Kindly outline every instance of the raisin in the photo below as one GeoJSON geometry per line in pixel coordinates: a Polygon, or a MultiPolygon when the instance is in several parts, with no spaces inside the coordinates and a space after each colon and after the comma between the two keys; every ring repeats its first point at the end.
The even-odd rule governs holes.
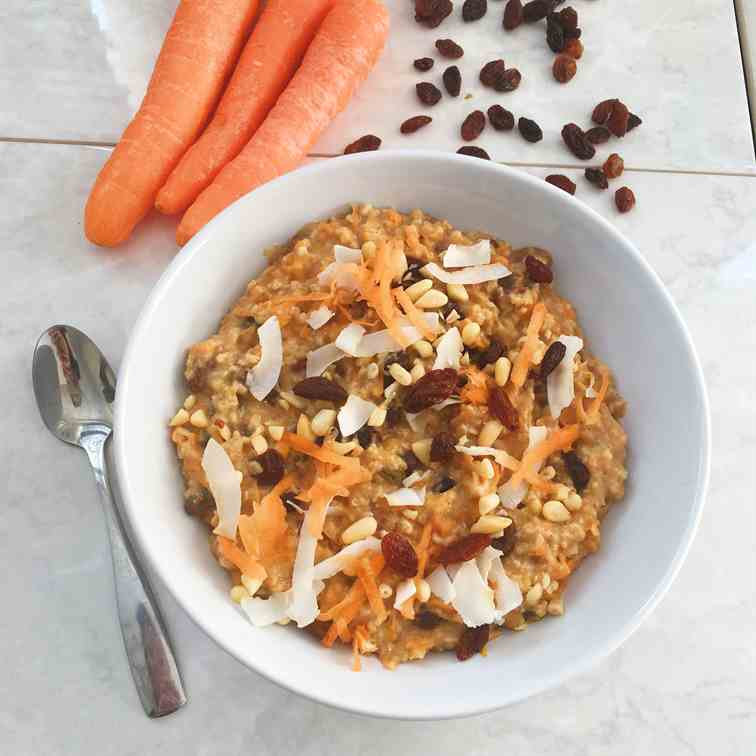
{"type": "Polygon", "coordinates": [[[403,406],[406,412],[417,413],[449,398],[455,391],[457,384],[457,371],[451,368],[432,370],[419,379],[415,384],[410,387],[404,398],[403,406]]]}
{"type": "Polygon", "coordinates": [[[487,13],[487,0],[465,0],[462,10],[462,17],[465,22],[475,21],[480,19],[487,13]]]}
{"type": "Polygon", "coordinates": [[[415,617],[415,622],[421,629],[428,630],[434,629],[442,622],[442,618],[430,611],[422,611],[415,617]]]}
{"type": "Polygon", "coordinates": [[[595,123],[601,125],[605,125],[610,117],[615,104],[619,101],[616,99],[607,99],[596,105],[592,113],[591,120],[595,123]]]}
{"type": "Polygon", "coordinates": [[[520,133],[526,141],[533,143],[540,141],[543,137],[543,133],[539,125],[535,121],[521,116],[518,121],[518,129],[520,133]]]}
{"type": "Polygon", "coordinates": [[[347,398],[347,393],[342,387],[330,380],[322,376],[307,378],[297,383],[293,388],[293,393],[296,395],[306,399],[330,401],[336,403],[343,403],[347,398]]]}
{"type": "Polygon", "coordinates": [[[535,283],[545,284],[549,284],[553,282],[553,271],[549,265],[533,255],[528,255],[525,259],[525,265],[528,278],[535,283]]]}
{"type": "MultiPolygon", "coordinates": [[[[432,122],[432,118],[424,115],[418,115],[405,120],[400,127],[401,134],[412,134],[432,122]]],[[[402,281],[404,284],[404,275],[402,281]]]]}
{"type": "Polygon", "coordinates": [[[471,355],[471,359],[478,368],[482,369],[486,367],[487,365],[495,363],[503,353],[503,348],[499,343],[492,341],[487,348],[476,352],[471,355]]]}
{"type": "Polygon", "coordinates": [[[454,440],[449,434],[441,433],[433,438],[430,451],[430,460],[434,462],[448,462],[453,456],[455,449],[455,444],[454,440]]]}
{"type": "Polygon", "coordinates": [[[271,486],[275,485],[283,478],[285,470],[285,464],[282,455],[277,451],[273,449],[269,449],[258,457],[257,461],[262,468],[261,472],[256,475],[257,481],[260,485],[267,486],[271,486]]]}
{"type": "Polygon", "coordinates": [[[575,59],[579,59],[583,56],[584,48],[583,44],[578,38],[570,38],[565,41],[564,49],[563,47],[562,53],[575,59]]]}
{"type": "Polygon", "coordinates": [[[588,484],[590,480],[590,471],[574,451],[570,451],[563,454],[563,459],[568,472],[578,493],[582,492],[588,484]]]}
{"type": "Polygon", "coordinates": [[[405,537],[398,533],[394,532],[389,532],[383,538],[381,542],[381,549],[385,560],[386,566],[393,570],[402,577],[407,578],[413,577],[417,574],[418,568],[418,558],[415,550],[413,546],[405,537]]]}
{"type": "Polygon", "coordinates": [[[415,68],[419,71],[425,72],[433,68],[434,64],[434,60],[428,57],[424,57],[415,60],[413,64],[415,68]]]}
{"type": "Polygon", "coordinates": [[[201,518],[205,517],[216,511],[216,505],[209,491],[203,489],[201,492],[187,495],[184,502],[184,508],[186,513],[191,516],[201,518]]]}
{"type": "Polygon", "coordinates": [[[482,148],[470,145],[461,146],[457,151],[457,153],[467,156],[481,159],[490,160],[490,155],[482,148]]]}
{"type": "Polygon", "coordinates": [[[478,533],[471,533],[444,547],[438,557],[440,564],[445,565],[467,561],[476,557],[486,548],[490,545],[492,539],[490,535],[478,533]]]}
{"type": "Polygon", "coordinates": [[[578,15],[576,10],[570,6],[568,6],[560,11],[556,14],[558,17],[562,27],[565,31],[570,30],[575,30],[578,26],[578,15]]]}
{"type": "Polygon", "coordinates": [[[622,213],[630,212],[635,205],[636,201],[634,193],[627,187],[622,187],[615,192],[615,203],[618,210],[622,213]]]}
{"type": "Polygon", "coordinates": [[[502,557],[508,556],[514,549],[517,539],[517,529],[514,521],[512,521],[510,525],[504,529],[503,533],[500,537],[493,539],[491,546],[496,549],[502,552],[502,557]]]}
{"type": "Polygon", "coordinates": [[[362,448],[366,449],[372,444],[374,431],[372,427],[366,425],[361,428],[356,434],[357,440],[362,448]]]}
{"type": "Polygon", "coordinates": [[[501,105],[495,104],[488,108],[487,112],[489,121],[494,129],[500,131],[508,131],[513,129],[515,124],[514,115],[501,105]]]}
{"type": "Polygon", "coordinates": [[[488,642],[490,637],[490,625],[485,624],[478,627],[466,627],[461,636],[456,647],[456,656],[459,661],[465,661],[482,651],[485,646],[488,642]]]}
{"type": "Polygon", "coordinates": [[[362,152],[374,151],[380,148],[382,141],[379,137],[371,134],[367,134],[359,138],[345,147],[344,154],[350,154],[362,152]]]}
{"type": "Polygon", "coordinates": [[[507,92],[516,90],[519,86],[521,82],[522,76],[518,69],[514,68],[511,68],[497,74],[492,87],[497,91],[502,92],[507,92]]]}
{"type": "Polygon", "coordinates": [[[456,486],[456,481],[449,477],[443,477],[435,486],[433,490],[437,493],[444,493],[449,490],[456,486]]]}
{"type": "Polygon", "coordinates": [[[561,189],[571,195],[574,195],[576,190],[576,185],[567,176],[560,174],[554,174],[547,176],[545,180],[549,183],[561,189]]]}
{"type": "Polygon", "coordinates": [[[419,270],[425,265],[425,262],[409,256],[407,256],[408,267],[401,279],[401,283],[405,288],[425,278],[419,270]]]}
{"type": "Polygon", "coordinates": [[[493,87],[498,76],[502,74],[506,68],[504,59],[497,59],[488,62],[483,66],[479,74],[479,79],[484,86],[493,87]]]}
{"type": "Polygon", "coordinates": [[[432,106],[438,103],[442,97],[441,91],[433,84],[429,82],[421,82],[416,85],[416,94],[421,103],[428,106],[432,106]]]}
{"type": "Polygon", "coordinates": [[[626,105],[620,101],[616,101],[612,110],[610,117],[606,124],[607,128],[617,137],[622,137],[626,134],[629,120],[629,111],[626,105]]]}
{"type": "Polygon", "coordinates": [[[423,464],[410,448],[404,452],[403,451],[402,458],[405,464],[407,476],[408,475],[423,467],[423,464]]]}
{"type": "Polygon", "coordinates": [[[450,39],[439,39],[435,42],[435,46],[439,53],[441,55],[446,58],[457,59],[461,58],[464,54],[463,48],[450,39]]]}
{"type": "Polygon", "coordinates": [[[523,21],[527,23],[531,23],[539,21],[547,16],[551,9],[550,3],[546,0],[531,0],[531,2],[526,3],[523,7],[522,11],[523,21]]]}
{"type": "Polygon", "coordinates": [[[583,160],[588,160],[594,157],[595,153],[595,148],[587,139],[584,133],[580,127],[573,123],[569,123],[564,126],[561,133],[564,142],[576,158],[583,160]]]}
{"type": "Polygon", "coordinates": [[[281,496],[282,501],[287,508],[296,512],[300,510],[307,510],[308,506],[308,503],[298,499],[292,491],[286,491],[281,496]]]}
{"type": "Polygon", "coordinates": [[[562,361],[566,353],[566,348],[565,344],[559,341],[554,341],[547,349],[543,357],[539,367],[539,376],[541,380],[545,380],[556,368],[562,361]]]}
{"type": "Polygon", "coordinates": [[[443,21],[447,17],[453,12],[453,3],[449,0],[415,0],[415,20],[419,23],[423,24],[430,28],[437,28],[443,21]]]}
{"type": "Polygon", "coordinates": [[[485,116],[482,110],[475,110],[466,117],[460,129],[461,137],[466,141],[473,141],[479,137],[485,127],[485,116]]]}
{"type": "Polygon", "coordinates": [[[447,68],[443,73],[442,77],[445,88],[449,95],[456,98],[460,93],[462,80],[460,71],[457,66],[454,65],[447,68]]]}
{"type": "Polygon", "coordinates": [[[587,180],[598,188],[603,190],[608,188],[608,180],[602,168],[585,168],[585,177],[587,180]]]}
{"type": "Polygon", "coordinates": [[[510,431],[516,431],[519,427],[519,416],[517,411],[504,391],[502,387],[496,386],[490,390],[488,400],[488,408],[490,413],[495,417],[510,431]]]}
{"type": "Polygon", "coordinates": [[[389,427],[396,427],[402,419],[402,414],[400,409],[396,406],[388,407],[385,424],[389,427]]]}
{"type": "Polygon", "coordinates": [[[576,61],[570,56],[561,54],[556,57],[552,69],[553,76],[558,83],[567,83],[575,76],[577,69],[576,61]]]}
{"type": "Polygon", "coordinates": [[[523,6],[521,0],[508,0],[505,9],[503,19],[503,26],[506,31],[512,31],[523,23],[523,6]]]}
{"type": "Polygon", "coordinates": [[[579,41],[582,35],[582,31],[579,27],[575,29],[564,29],[565,47],[569,40],[573,39],[579,41]]]}
{"type": "Polygon", "coordinates": [[[467,385],[469,381],[469,377],[467,375],[461,374],[458,376],[457,387],[460,389],[467,385]]]}
{"type": "Polygon", "coordinates": [[[554,13],[550,13],[547,18],[547,32],[546,37],[549,48],[555,53],[559,53],[563,50],[565,43],[565,37],[564,30],[559,19],[558,15],[554,13]]]}
{"type": "Polygon", "coordinates": [[[606,143],[611,137],[611,132],[604,126],[595,126],[585,132],[585,137],[591,144],[596,145],[606,143]]]}
{"type": "Polygon", "coordinates": [[[631,130],[642,124],[642,120],[636,114],[630,113],[628,119],[627,131],[631,130]]]}
{"type": "Polygon", "coordinates": [[[618,178],[623,172],[624,168],[624,162],[620,155],[612,152],[603,165],[603,170],[608,179],[618,178]]]}

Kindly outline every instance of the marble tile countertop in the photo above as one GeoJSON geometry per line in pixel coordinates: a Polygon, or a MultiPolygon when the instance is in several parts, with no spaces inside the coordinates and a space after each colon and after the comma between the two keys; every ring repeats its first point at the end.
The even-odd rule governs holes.
{"type": "MultiPolygon", "coordinates": [[[[6,513],[0,522],[0,562],[5,572],[3,608],[0,612],[0,754],[38,756],[161,754],[167,756],[386,754],[543,754],[547,756],[746,756],[756,753],[756,419],[756,175],[745,85],[732,3],[721,0],[673,0],[664,4],[575,0],[596,55],[566,89],[540,96],[546,48],[530,28],[499,51],[533,73],[533,85],[516,93],[523,112],[543,113],[545,127],[583,114],[598,90],[627,93],[646,120],[644,138],[620,143],[630,168],[623,179],[639,196],[635,211],[619,216],[608,195],[585,185],[581,170],[548,143],[532,159],[514,138],[484,145],[538,177],[560,170],[580,183],[580,196],[633,241],[665,282],[687,321],[704,368],[712,409],[713,465],[707,505],[692,551],[666,599],[623,647],[594,669],[547,693],[489,715],[446,723],[389,723],[330,710],[284,691],[240,665],[196,628],[160,583],[156,586],[185,680],[190,703],[177,714],[155,722],[145,718],[133,687],[116,620],[109,551],[99,502],[82,453],[53,440],[38,418],[31,389],[31,354],[37,335],[54,322],[72,323],[93,336],[117,370],[130,329],[152,285],[176,252],[173,220],[151,217],[121,250],[97,250],[82,238],[82,211],[87,193],[109,150],[70,142],[113,142],[137,103],[176,0],[100,0],[64,2],[6,0],[0,11],[0,243],[6,264],[0,309],[0,337],[5,347],[0,373],[9,422],[0,442],[6,513]]],[[[356,135],[382,127],[388,144],[401,145],[390,129],[417,108],[403,97],[417,78],[409,67],[423,45],[454,28],[468,50],[470,71],[500,48],[482,32],[480,45],[460,21],[443,34],[422,32],[408,19],[410,0],[391,0],[396,31],[381,66],[317,148],[332,155],[356,135]]],[[[453,129],[440,128],[441,110],[430,147],[457,149],[453,129]]],[[[489,20],[496,27],[504,4],[490,0],[489,20]]]]}

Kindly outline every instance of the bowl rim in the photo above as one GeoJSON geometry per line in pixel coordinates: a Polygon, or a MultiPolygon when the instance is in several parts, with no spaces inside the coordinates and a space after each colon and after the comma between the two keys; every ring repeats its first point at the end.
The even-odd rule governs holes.
{"type": "MultiPolygon", "coordinates": [[[[466,717],[493,711],[558,686],[575,676],[591,669],[612,653],[633,634],[668,592],[688,554],[700,522],[709,484],[711,451],[711,425],[709,401],[703,371],[689,331],[671,295],[655,271],[635,246],[606,219],[577,198],[570,198],[577,213],[601,228],[622,251],[616,253],[628,255],[642,268],[650,283],[665,302],[682,338],[683,346],[691,362],[693,384],[700,400],[701,416],[696,419],[700,422],[702,445],[698,467],[695,499],[690,517],[664,575],[634,616],[608,634],[604,640],[578,659],[568,661],[553,673],[523,686],[515,693],[505,694],[489,705],[469,705],[463,701],[435,704],[432,712],[414,715],[398,710],[387,700],[382,710],[340,699],[338,694],[309,689],[295,682],[278,679],[275,674],[239,654],[232,645],[216,635],[204,618],[193,611],[191,605],[172,587],[159,559],[147,547],[148,540],[139,517],[134,517],[132,501],[136,499],[129,480],[129,457],[121,428],[127,426],[126,399],[130,390],[130,366],[160,302],[182,268],[197,254],[201,254],[204,245],[252,193],[242,196],[216,216],[181,249],[163,272],[148,296],[130,333],[119,371],[114,418],[114,452],[122,503],[122,511],[137,542],[140,552],[152,571],[191,620],[211,639],[240,662],[272,682],[306,698],[342,711],[381,718],[416,721],[429,721],[466,717]]],[[[525,182],[557,197],[563,194],[561,190],[523,171],[505,165],[477,159],[473,164],[468,156],[432,150],[398,150],[394,149],[350,155],[306,165],[280,177],[253,191],[258,195],[279,190],[311,174],[341,170],[338,166],[348,165],[351,170],[361,170],[372,163],[396,160],[421,164],[430,160],[446,162],[452,167],[461,164],[484,175],[505,172],[516,181],[525,182]]]]}

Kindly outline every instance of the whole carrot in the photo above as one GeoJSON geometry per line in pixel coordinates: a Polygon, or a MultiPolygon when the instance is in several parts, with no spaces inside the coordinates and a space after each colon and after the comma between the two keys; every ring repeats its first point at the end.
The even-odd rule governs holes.
{"type": "Polygon", "coordinates": [[[346,106],[357,87],[367,76],[379,57],[387,36],[389,23],[388,12],[378,0],[340,0],[328,14],[305,56],[299,69],[261,126],[240,154],[223,168],[214,181],[203,191],[184,215],[177,231],[177,242],[182,245],[227,205],[258,186],[296,167],[336,115],[346,106]]]}
{"type": "Polygon", "coordinates": [[[153,206],[157,193],[169,174],[206,122],[236,61],[260,0],[181,0],[160,52],[142,104],[96,179],[85,208],[85,234],[90,241],[103,246],[115,246],[128,238],[136,225],[153,206]]]}
{"type": "Polygon", "coordinates": [[[221,169],[240,152],[263,121],[290,80],[334,0],[269,0],[241,54],[235,70],[211,121],[200,137],[183,156],[158,194],[155,205],[159,211],[169,214],[183,212],[212,181],[221,169]]]}

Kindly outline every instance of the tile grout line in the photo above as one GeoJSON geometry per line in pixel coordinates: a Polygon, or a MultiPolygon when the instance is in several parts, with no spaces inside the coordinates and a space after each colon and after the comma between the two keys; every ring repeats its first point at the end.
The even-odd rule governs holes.
{"type": "MultiPolygon", "coordinates": [[[[739,171],[692,169],[658,168],[645,168],[625,166],[624,171],[629,172],[667,174],[744,177],[756,178],[756,172],[739,171]]],[[[6,137],[0,136],[0,143],[19,144],[31,144],[61,146],[76,146],[106,148],[113,148],[116,143],[104,141],[72,140],[13,137],[6,137]]],[[[513,161],[496,161],[497,163],[518,168],[542,168],[568,170],[584,170],[586,164],[525,162],[513,161]]],[[[332,159],[341,156],[336,154],[310,153],[307,158],[332,159]]]]}
{"type": "Polygon", "coordinates": [[[747,25],[741,6],[743,0],[733,0],[735,21],[740,51],[741,63],[743,71],[744,83],[748,106],[754,152],[756,156],[756,123],[754,120],[754,104],[753,99],[756,95],[753,89],[756,88],[756,83],[749,65],[749,41],[746,29],[747,25]]]}

